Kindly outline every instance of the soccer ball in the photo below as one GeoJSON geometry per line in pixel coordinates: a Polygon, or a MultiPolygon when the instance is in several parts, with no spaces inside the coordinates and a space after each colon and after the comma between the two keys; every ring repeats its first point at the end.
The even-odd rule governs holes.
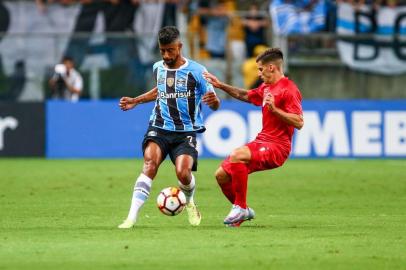
{"type": "Polygon", "coordinates": [[[186,204],[186,199],[185,195],[179,188],[175,187],[167,187],[162,190],[159,194],[157,198],[157,205],[159,210],[164,214],[170,216],[174,216],[182,212],[186,204]]]}

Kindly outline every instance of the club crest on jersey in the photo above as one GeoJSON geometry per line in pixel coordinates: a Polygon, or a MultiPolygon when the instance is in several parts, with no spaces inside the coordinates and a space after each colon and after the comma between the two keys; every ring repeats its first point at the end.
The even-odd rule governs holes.
{"type": "Polygon", "coordinates": [[[171,87],[174,85],[174,78],[167,78],[167,84],[170,88],[171,87]]]}

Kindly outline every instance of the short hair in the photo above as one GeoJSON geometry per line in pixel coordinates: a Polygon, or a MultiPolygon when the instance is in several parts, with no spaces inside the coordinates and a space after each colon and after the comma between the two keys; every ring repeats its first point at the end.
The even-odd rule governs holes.
{"type": "Polygon", "coordinates": [[[170,44],[179,39],[180,34],[178,29],[174,26],[166,26],[162,28],[161,28],[158,34],[158,38],[159,44],[165,45],[170,44]]]}
{"type": "Polygon", "coordinates": [[[67,55],[63,56],[62,61],[62,62],[69,61],[73,63],[74,63],[74,59],[70,56],[67,55]]]}
{"type": "Polygon", "coordinates": [[[283,59],[283,54],[280,48],[270,48],[262,52],[256,59],[256,63],[260,62],[264,64],[266,64],[270,62],[281,61],[282,63],[283,59]]]}

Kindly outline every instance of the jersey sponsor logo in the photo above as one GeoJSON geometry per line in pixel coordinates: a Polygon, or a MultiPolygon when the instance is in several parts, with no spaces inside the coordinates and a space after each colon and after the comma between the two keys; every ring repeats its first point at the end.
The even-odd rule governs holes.
{"type": "Polygon", "coordinates": [[[165,77],[163,76],[159,76],[158,80],[158,84],[164,84],[165,80],[165,77]]]}
{"type": "Polygon", "coordinates": [[[183,98],[187,98],[191,96],[191,91],[186,91],[184,92],[175,92],[173,93],[159,92],[159,98],[164,99],[172,99],[183,98]]]}
{"type": "Polygon", "coordinates": [[[174,78],[167,78],[167,84],[170,88],[171,87],[174,85],[174,78]]]}

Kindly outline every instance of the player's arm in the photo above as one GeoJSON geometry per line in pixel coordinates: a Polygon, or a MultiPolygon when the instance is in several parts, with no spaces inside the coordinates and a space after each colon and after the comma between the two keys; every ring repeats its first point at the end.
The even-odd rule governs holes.
{"type": "Polygon", "coordinates": [[[235,87],[222,82],[216,77],[212,74],[204,71],[203,76],[204,78],[215,87],[222,90],[230,95],[235,98],[245,102],[249,102],[248,97],[248,92],[247,90],[235,87]]]}
{"type": "Polygon", "coordinates": [[[51,91],[55,91],[56,82],[56,78],[52,77],[53,78],[49,79],[48,84],[51,90],[51,91]]]}
{"type": "Polygon", "coordinates": [[[81,93],[81,89],[78,88],[71,84],[64,78],[64,80],[66,87],[71,93],[75,94],[79,94],[81,93]]]}
{"type": "Polygon", "coordinates": [[[304,123],[303,116],[301,115],[290,113],[288,113],[279,108],[275,108],[272,112],[285,122],[295,127],[295,128],[300,130],[303,127],[304,123]]]}
{"type": "Polygon", "coordinates": [[[208,92],[202,97],[202,101],[207,105],[214,111],[218,109],[220,106],[220,100],[214,92],[208,92]]]}
{"type": "Polygon", "coordinates": [[[119,102],[119,106],[121,110],[126,111],[132,109],[136,106],[140,104],[150,102],[156,100],[158,93],[158,91],[157,86],[149,91],[143,94],[133,98],[131,97],[122,97],[119,102]]]}
{"type": "Polygon", "coordinates": [[[303,115],[285,112],[285,111],[275,106],[274,99],[274,97],[270,94],[266,96],[264,101],[266,105],[268,105],[269,110],[278,117],[288,124],[294,126],[295,128],[300,130],[303,126],[304,124],[303,115]]]}

